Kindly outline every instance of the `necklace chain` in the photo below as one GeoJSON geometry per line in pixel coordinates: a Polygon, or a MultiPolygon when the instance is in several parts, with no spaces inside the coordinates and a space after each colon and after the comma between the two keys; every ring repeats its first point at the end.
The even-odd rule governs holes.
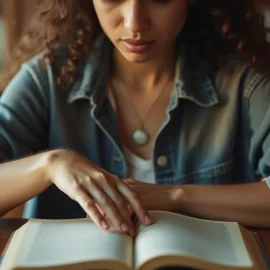
{"type": "MultiPolygon", "coordinates": [[[[133,102],[129,102],[132,106],[137,115],[137,117],[141,123],[139,128],[134,130],[132,133],[132,138],[134,142],[138,145],[142,146],[146,145],[149,141],[150,140],[150,136],[148,132],[147,132],[145,128],[145,124],[148,118],[148,117],[154,106],[160,98],[166,87],[169,81],[169,79],[168,79],[151,105],[147,111],[145,116],[144,119],[140,119],[142,118],[140,117],[137,109],[133,102]]],[[[129,100],[126,89],[124,87],[118,79],[117,84],[120,88],[121,91],[124,92],[126,99],[129,100]]],[[[112,79],[110,79],[110,87],[112,91],[113,97],[115,101],[115,105],[116,104],[116,100],[115,89],[113,86],[112,79]]]]}

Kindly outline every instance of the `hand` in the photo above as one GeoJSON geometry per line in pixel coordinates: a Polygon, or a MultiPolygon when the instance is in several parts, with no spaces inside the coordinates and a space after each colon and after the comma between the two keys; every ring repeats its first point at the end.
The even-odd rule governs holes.
{"type": "Polygon", "coordinates": [[[133,190],[139,194],[141,198],[144,205],[146,206],[147,210],[158,210],[171,211],[175,211],[178,209],[175,205],[178,200],[183,192],[182,190],[178,188],[174,185],[167,185],[151,184],[139,181],[132,179],[127,179],[123,181],[133,190]]]}
{"type": "Polygon", "coordinates": [[[70,198],[78,202],[84,210],[97,225],[101,228],[108,230],[110,226],[101,213],[105,213],[108,218],[111,222],[113,226],[121,232],[128,233],[133,236],[135,232],[131,222],[128,208],[130,206],[144,225],[151,225],[152,221],[149,214],[146,209],[137,193],[133,190],[116,176],[107,172],[82,156],[74,152],[66,150],[57,150],[52,152],[50,165],[49,168],[49,180],[53,183],[62,191],[67,194],[70,198]]]}
{"type": "MultiPolygon", "coordinates": [[[[111,224],[111,222],[104,211],[96,204],[96,206],[100,213],[106,221],[110,224],[111,224]]],[[[128,213],[131,219],[132,224],[135,225],[137,225],[133,223],[134,221],[134,216],[132,219],[133,214],[135,214],[134,211],[128,203],[127,207],[128,205],[128,213]]],[[[86,218],[90,218],[91,217],[87,214],[86,213],[86,218]]]]}

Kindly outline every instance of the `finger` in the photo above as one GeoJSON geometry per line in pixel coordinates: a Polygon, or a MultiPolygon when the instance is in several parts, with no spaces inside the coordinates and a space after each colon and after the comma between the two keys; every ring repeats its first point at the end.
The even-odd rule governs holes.
{"type": "Polygon", "coordinates": [[[134,211],[135,212],[142,223],[147,226],[152,224],[153,222],[151,217],[148,211],[144,205],[138,193],[130,187],[121,181],[119,181],[116,186],[119,191],[126,199],[131,206],[134,211]]]}
{"type": "Polygon", "coordinates": [[[102,181],[100,181],[102,189],[105,191],[112,200],[116,206],[125,221],[132,231],[132,237],[135,233],[135,232],[133,224],[131,220],[131,216],[133,212],[134,212],[132,208],[125,198],[120,194],[116,187],[116,182],[121,180],[116,175],[110,174],[105,174],[106,179],[102,181]]]}
{"type": "Polygon", "coordinates": [[[104,191],[97,187],[96,189],[91,191],[91,195],[92,195],[96,202],[103,210],[106,214],[106,218],[108,218],[111,222],[115,228],[122,232],[127,233],[132,233],[132,231],[128,225],[125,221],[125,220],[120,213],[119,208],[118,210],[114,203],[111,199],[104,191]]]}
{"type": "Polygon", "coordinates": [[[106,218],[106,214],[98,205],[97,203],[96,206],[100,213],[104,218],[106,218]]]}
{"type": "Polygon", "coordinates": [[[106,218],[108,218],[116,229],[124,233],[132,233],[132,229],[127,225],[114,203],[111,199],[95,182],[90,179],[84,183],[85,187],[98,206],[106,213],[106,218]]]}
{"type": "Polygon", "coordinates": [[[104,219],[98,210],[95,204],[95,202],[91,196],[85,192],[85,191],[82,187],[78,186],[75,190],[73,195],[72,198],[77,201],[87,214],[93,221],[96,224],[102,229],[108,230],[110,227],[106,220],[104,219]]]}
{"type": "MultiPolygon", "coordinates": [[[[96,203],[96,206],[101,215],[105,218],[106,218],[106,214],[96,203]]],[[[88,214],[87,213],[86,218],[90,218],[88,214]]]]}
{"type": "Polygon", "coordinates": [[[122,217],[125,222],[128,226],[131,233],[131,237],[135,235],[135,233],[134,227],[131,221],[130,214],[130,212],[127,201],[126,200],[118,191],[118,190],[110,188],[103,189],[111,199],[115,205],[122,217]]]}

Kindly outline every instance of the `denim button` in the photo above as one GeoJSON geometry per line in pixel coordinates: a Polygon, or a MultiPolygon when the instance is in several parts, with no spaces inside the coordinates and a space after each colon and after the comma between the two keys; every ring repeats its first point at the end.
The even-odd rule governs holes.
{"type": "Polygon", "coordinates": [[[120,156],[115,155],[113,158],[113,160],[117,162],[121,162],[122,160],[120,156]]]}
{"type": "Polygon", "coordinates": [[[158,165],[162,167],[166,166],[168,163],[168,158],[165,156],[160,156],[159,158],[158,156],[157,163],[158,165]]]}

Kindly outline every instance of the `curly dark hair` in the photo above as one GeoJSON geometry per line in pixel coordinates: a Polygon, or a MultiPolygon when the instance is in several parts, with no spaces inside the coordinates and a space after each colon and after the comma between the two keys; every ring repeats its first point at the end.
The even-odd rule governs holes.
{"type": "MultiPolygon", "coordinates": [[[[219,65],[228,56],[235,54],[247,61],[251,64],[263,69],[269,69],[270,55],[270,46],[266,39],[266,34],[270,30],[266,28],[264,18],[257,9],[253,0],[197,0],[195,4],[190,7],[188,19],[184,29],[185,37],[191,46],[193,52],[194,58],[200,62],[210,66],[217,63],[217,58],[219,65]]],[[[37,6],[36,11],[12,56],[11,65],[12,69],[8,70],[6,76],[0,79],[0,89],[3,89],[18,70],[21,64],[43,50],[47,50],[48,53],[43,56],[54,62],[54,53],[53,48],[56,43],[63,42],[69,44],[70,58],[67,65],[62,67],[61,73],[57,75],[57,84],[65,83],[72,84],[76,78],[77,68],[78,62],[86,58],[87,55],[91,53],[95,39],[102,31],[95,13],[92,1],[80,0],[41,0],[37,6]],[[64,33],[69,33],[71,36],[64,36],[64,33]]]]}

